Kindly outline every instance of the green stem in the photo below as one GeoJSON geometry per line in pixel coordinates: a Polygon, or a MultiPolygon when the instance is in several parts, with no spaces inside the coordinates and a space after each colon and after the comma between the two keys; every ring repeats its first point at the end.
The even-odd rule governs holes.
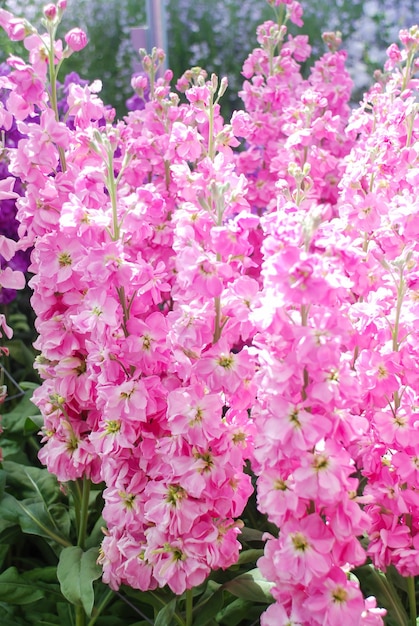
{"type": "Polygon", "coordinates": [[[186,617],[185,626],[192,626],[193,610],[193,593],[191,589],[187,589],[189,590],[186,590],[186,617]]]}
{"type": "Polygon", "coordinates": [[[417,612],[416,601],[415,582],[415,578],[412,576],[407,577],[407,587],[409,603],[410,617],[410,622],[411,626],[417,626],[417,612]]]}
{"type": "Polygon", "coordinates": [[[156,71],[154,65],[154,63],[152,63],[152,67],[151,67],[149,72],[150,92],[150,100],[153,101],[155,97],[155,81],[156,71]]]}
{"type": "Polygon", "coordinates": [[[215,156],[214,133],[214,94],[211,94],[209,105],[208,117],[209,121],[208,150],[208,155],[211,161],[214,161],[215,156]]]}
{"type": "Polygon", "coordinates": [[[75,626],[85,626],[86,624],[86,614],[83,607],[81,606],[75,606],[75,626]]]}
{"type": "Polygon", "coordinates": [[[279,27],[280,27],[285,24],[286,20],[285,19],[286,16],[285,12],[285,8],[284,4],[281,3],[277,12],[276,11],[277,22],[279,27]]]}
{"type": "Polygon", "coordinates": [[[107,186],[111,202],[112,211],[113,227],[113,232],[112,237],[114,241],[118,240],[120,235],[120,231],[118,219],[117,208],[117,194],[116,183],[114,173],[114,168],[113,151],[111,146],[108,151],[107,176],[107,186]]]}
{"type": "Polygon", "coordinates": [[[221,301],[219,296],[218,296],[214,298],[215,312],[214,334],[213,335],[213,344],[216,344],[220,338],[222,330],[220,322],[221,320],[221,301]]]}
{"type": "Polygon", "coordinates": [[[170,184],[170,162],[166,160],[164,160],[165,178],[166,189],[169,190],[170,184]]]}
{"type": "Polygon", "coordinates": [[[49,31],[50,38],[48,54],[49,71],[50,87],[50,93],[51,107],[54,112],[56,120],[59,121],[58,107],[57,100],[57,90],[55,66],[54,50],[55,30],[54,28],[50,28],[49,31]]]}
{"type": "Polygon", "coordinates": [[[82,496],[80,506],[80,521],[78,531],[78,536],[77,545],[84,550],[85,542],[86,538],[88,515],[88,511],[90,491],[90,481],[86,478],[82,478],[82,496]]]}
{"type": "Polygon", "coordinates": [[[396,309],[396,315],[395,322],[393,330],[393,345],[392,347],[393,351],[397,352],[399,348],[399,344],[398,339],[400,318],[402,305],[405,293],[405,288],[403,273],[403,269],[400,269],[400,278],[398,288],[398,293],[396,309]]]}
{"type": "MultiPolygon", "coordinates": [[[[55,66],[54,44],[55,42],[55,28],[50,27],[49,32],[50,38],[48,54],[50,89],[50,97],[51,107],[53,111],[57,122],[59,121],[57,93],[57,72],[55,66]]],[[[62,171],[65,172],[67,168],[66,163],[65,152],[62,147],[57,147],[62,171]]]]}
{"type": "Polygon", "coordinates": [[[406,119],[407,131],[406,143],[406,147],[410,147],[411,145],[413,131],[415,116],[414,114],[410,114],[406,119]]]}
{"type": "Polygon", "coordinates": [[[82,493],[79,481],[74,481],[70,483],[70,488],[73,498],[74,508],[76,527],[78,532],[80,525],[80,515],[81,505],[82,493]]]}
{"type": "Polygon", "coordinates": [[[412,64],[414,59],[415,51],[413,50],[409,52],[406,63],[405,70],[403,76],[403,80],[401,89],[403,92],[406,88],[411,78],[411,72],[412,64]]]}
{"type": "Polygon", "coordinates": [[[109,602],[112,597],[114,593],[113,590],[109,590],[104,597],[101,602],[95,610],[94,608],[94,615],[89,621],[87,625],[88,626],[94,626],[97,620],[100,616],[103,610],[109,602]]]}
{"type": "Polygon", "coordinates": [[[300,311],[301,317],[301,325],[303,326],[307,326],[308,323],[309,305],[301,305],[300,311]]]}
{"type": "Polygon", "coordinates": [[[129,319],[130,313],[129,314],[130,305],[127,306],[127,302],[125,294],[125,290],[124,286],[116,288],[123,312],[123,319],[122,326],[125,338],[129,336],[129,333],[127,327],[127,323],[129,319]]]}

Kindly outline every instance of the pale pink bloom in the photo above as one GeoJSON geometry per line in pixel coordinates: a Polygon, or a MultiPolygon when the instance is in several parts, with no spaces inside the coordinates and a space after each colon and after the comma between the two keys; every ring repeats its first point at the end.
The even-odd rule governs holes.
{"type": "Polygon", "coordinates": [[[3,335],[1,331],[3,331],[4,335],[9,339],[13,336],[13,332],[12,328],[8,326],[6,322],[6,318],[4,314],[0,314],[0,339],[3,335]]]}
{"type": "Polygon", "coordinates": [[[119,324],[121,315],[120,304],[115,296],[108,294],[104,289],[98,289],[94,288],[88,290],[80,306],[79,311],[71,314],[70,317],[72,324],[76,330],[83,333],[90,332],[94,332],[103,333],[107,329],[111,328],[115,329],[119,324]]]}
{"type": "Polygon", "coordinates": [[[377,600],[372,596],[368,596],[370,597],[365,598],[365,608],[362,614],[361,618],[361,622],[362,626],[382,626],[384,622],[383,623],[383,618],[387,613],[386,609],[380,608],[377,607],[377,600]]]}
{"type": "Polygon", "coordinates": [[[302,497],[311,498],[320,504],[329,504],[337,501],[341,498],[343,493],[346,493],[350,486],[349,477],[354,471],[354,467],[349,454],[338,445],[332,441],[328,440],[325,446],[319,446],[317,450],[313,453],[306,453],[301,460],[301,466],[294,471],[293,475],[295,482],[295,489],[302,497]]]}
{"type": "Polygon", "coordinates": [[[249,350],[244,347],[240,352],[236,353],[232,352],[222,337],[216,344],[203,354],[194,366],[194,370],[196,374],[206,381],[213,391],[223,391],[227,393],[233,393],[238,390],[246,379],[251,379],[254,369],[254,358],[249,350]]]}
{"type": "Polygon", "coordinates": [[[6,131],[10,129],[12,125],[13,121],[13,117],[12,113],[7,110],[4,106],[3,102],[1,102],[0,105],[0,127],[4,128],[6,131]]]}
{"type": "Polygon", "coordinates": [[[18,246],[17,242],[4,236],[5,235],[0,235],[0,254],[6,261],[10,261],[14,255],[16,251],[18,246]]]}
{"type": "Polygon", "coordinates": [[[192,445],[204,445],[208,442],[223,435],[222,418],[223,400],[220,394],[207,392],[202,385],[197,384],[191,387],[181,387],[170,392],[167,397],[167,417],[170,428],[173,435],[187,435],[192,445]]]}
{"type": "Polygon", "coordinates": [[[307,611],[317,623],[323,626],[341,626],[347,622],[354,626],[358,626],[364,609],[364,599],[358,583],[352,580],[348,580],[347,574],[339,568],[333,567],[326,577],[316,582],[314,587],[304,604],[307,611]]]}
{"type": "Polygon", "coordinates": [[[103,568],[103,581],[111,587],[111,589],[117,590],[123,582],[136,589],[140,589],[144,591],[156,588],[158,584],[153,575],[152,567],[145,558],[144,554],[145,544],[144,535],[138,532],[133,535],[115,527],[111,532],[107,532],[101,546],[99,556],[98,562],[103,568]]]}
{"type": "Polygon", "coordinates": [[[24,20],[19,18],[15,18],[11,13],[1,8],[0,9],[0,26],[4,28],[9,38],[14,41],[18,41],[24,39],[28,32],[29,24],[24,20]]]}
{"type": "Polygon", "coordinates": [[[281,477],[281,471],[273,469],[265,469],[261,475],[257,478],[257,497],[258,509],[263,513],[267,514],[270,521],[274,523],[280,528],[284,522],[292,517],[301,518],[304,514],[309,500],[300,497],[295,488],[295,483],[292,474],[286,478],[281,477]]]}
{"type": "MultiPolygon", "coordinates": [[[[202,489],[197,492],[197,497],[191,497],[184,487],[179,484],[166,484],[162,481],[152,481],[150,480],[145,490],[145,505],[144,512],[146,523],[154,525],[162,530],[165,529],[174,536],[185,535],[189,533],[199,517],[207,512],[207,506],[203,498],[199,498],[199,493],[202,489]]],[[[195,477],[200,478],[197,472],[195,477]]]]}
{"type": "Polygon", "coordinates": [[[404,525],[397,525],[396,519],[390,528],[381,527],[381,529],[374,531],[370,534],[370,542],[368,548],[367,553],[377,568],[384,570],[393,562],[394,557],[393,555],[394,551],[406,550],[411,547],[411,536],[410,529],[404,525]]]}
{"type": "Polygon", "coordinates": [[[264,575],[270,580],[270,571],[272,566],[280,575],[279,580],[307,585],[314,579],[327,574],[332,565],[330,552],[333,546],[334,539],[330,531],[318,514],[311,514],[300,520],[291,520],[284,523],[280,533],[279,539],[269,539],[265,547],[265,555],[258,560],[258,565],[264,575]]]}
{"type": "Polygon", "coordinates": [[[283,606],[278,603],[274,603],[261,615],[260,624],[262,626],[303,626],[303,624],[308,626],[307,618],[304,618],[304,622],[302,621],[303,617],[299,617],[300,610],[295,616],[294,611],[290,614],[283,606]]]}
{"type": "MultiPolygon", "coordinates": [[[[13,199],[17,198],[18,194],[13,191],[14,184],[16,179],[13,177],[8,177],[0,180],[0,200],[13,199]]],[[[4,256],[3,251],[2,254],[4,256]]],[[[3,235],[2,238],[3,240],[3,235]]]]}
{"type": "Polygon", "coordinates": [[[131,379],[121,383],[120,385],[111,384],[98,386],[98,397],[97,404],[103,413],[104,418],[112,420],[116,416],[121,419],[131,422],[146,422],[146,411],[148,396],[148,392],[142,379],[131,379]]]}
{"type": "Polygon", "coordinates": [[[20,271],[14,270],[10,267],[6,266],[4,269],[0,269],[0,288],[15,289],[23,289],[26,283],[24,274],[20,271]]]}
{"type": "Polygon", "coordinates": [[[131,449],[134,445],[140,435],[140,431],[137,425],[126,420],[122,420],[115,416],[113,419],[105,419],[100,421],[96,429],[89,436],[89,440],[96,454],[100,456],[113,455],[119,455],[123,449],[131,449]]]}
{"type": "Polygon", "coordinates": [[[304,403],[293,403],[272,394],[268,399],[268,411],[267,418],[263,427],[263,432],[267,440],[272,439],[277,439],[282,445],[286,446],[290,445],[294,449],[304,451],[313,447],[323,435],[327,432],[328,424],[326,420],[307,409],[304,403]]]}
{"type": "Polygon", "coordinates": [[[123,528],[132,532],[137,532],[141,525],[141,520],[144,519],[144,498],[143,494],[147,481],[147,477],[144,473],[137,471],[130,481],[128,477],[119,481],[117,486],[108,486],[103,493],[105,504],[103,511],[103,516],[108,526],[121,529],[123,528]]]}
{"type": "Polygon", "coordinates": [[[196,161],[201,156],[202,150],[202,138],[197,129],[189,127],[180,122],[174,122],[169,144],[171,150],[175,152],[180,158],[192,162],[196,161]]]}
{"type": "Polygon", "coordinates": [[[153,574],[161,587],[167,584],[175,594],[180,595],[186,590],[197,586],[203,582],[209,573],[210,569],[206,561],[206,555],[208,548],[208,543],[213,542],[216,537],[208,535],[208,525],[196,525],[192,531],[183,538],[172,539],[154,528],[147,529],[146,534],[148,546],[145,550],[145,557],[153,566],[153,574]]]}

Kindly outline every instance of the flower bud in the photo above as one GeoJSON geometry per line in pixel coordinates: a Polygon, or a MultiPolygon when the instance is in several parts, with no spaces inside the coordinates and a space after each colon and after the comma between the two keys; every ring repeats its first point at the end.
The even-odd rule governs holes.
{"type": "Polygon", "coordinates": [[[50,3],[44,7],[43,12],[47,20],[52,21],[56,18],[57,12],[57,8],[54,4],[50,3]]]}
{"type": "Polygon", "coordinates": [[[87,45],[88,41],[87,35],[84,31],[79,28],[72,28],[65,36],[65,40],[68,46],[71,50],[76,52],[81,50],[87,45]]]}

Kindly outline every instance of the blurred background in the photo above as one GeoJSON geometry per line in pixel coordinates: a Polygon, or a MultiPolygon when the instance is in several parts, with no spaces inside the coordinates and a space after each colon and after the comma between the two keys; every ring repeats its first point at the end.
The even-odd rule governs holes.
{"type": "MultiPolygon", "coordinates": [[[[225,114],[241,105],[236,95],[242,85],[241,70],[242,63],[256,43],[255,29],[258,24],[274,15],[265,0],[160,0],[164,7],[166,16],[168,66],[173,70],[175,79],[191,66],[199,65],[211,73],[229,77],[229,87],[224,104],[225,114]]],[[[302,32],[309,35],[313,50],[313,60],[324,51],[320,33],[329,30],[341,30],[343,37],[343,46],[348,52],[350,70],[355,83],[354,102],[358,101],[367,87],[371,84],[373,71],[383,65],[386,47],[397,39],[399,29],[419,22],[419,2],[414,0],[302,0],[304,28],[292,27],[291,32],[302,32]]],[[[103,83],[102,96],[105,102],[115,106],[119,115],[126,113],[125,102],[132,94],[130,80],[133,69],[138,61],[138,49],[132,41],[132,29],[146,24],[147,3],[152,4],[159,0],[69,0],[62,33],[71,27],[80,26],[88,32],[89,46],[71,58],[65,65],[65,72],[76,71],[84,78],[91,80],[99,77],[103,83]]],[[[24,8],[21,0],[0,0],[1,7],[38,25],[46,0],[26,0],[24,8]]],[[[0,63],[13,49],[2,33],[0,39],[0,63]]]]}

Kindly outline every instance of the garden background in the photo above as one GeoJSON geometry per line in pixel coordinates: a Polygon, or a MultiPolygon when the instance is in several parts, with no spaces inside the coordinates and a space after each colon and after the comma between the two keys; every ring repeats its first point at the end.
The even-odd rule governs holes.
{"type": "MultiPolygon", "coordinates": [[[[241,69],[249,50],[256,46],[256,27],[271,16],[271,8],[262,0],[166,0],[168,48],[168,62],[176,80],[188,67],[201,66],[209,73],[229,77],[229,89],[224,99],[223,106],[226,113],[241,105],[237,95],[242,83],[241,69]]],[[[323,51],[321,32],[338,30],[342,32],[343,46],[348,53],[348,67],[355,84],[353,100],[357,101],[371,84],[373,71],[384,64],[386,47],[397,40],[399,29],[418,22],[419,6],[415,0],[353,0],[315,1],[310,0],[304,3],[304,24],[301,33],[308,34],[314,51],[310,63],[323,51]]],[[[125,102],[132,94],[130,83],[133,63],[139,59],[131,40],[131,29],[146,24],[146,0],[123,0],[116,2],[109,0],[69,0],[68,9],[63,21],[63,28],[79,26],[85,29],[89,38],[89,47],[73,57],[67,62],[68,71],[75,71],[90,81],[100,76],[103,83],[102,97],[104,101],[116,107],[120,116],[125,110],[125,102]],[[102,45],[106,36],[106,46],[102,45]]],[[[39,23],[44,3],[39,0],[25,2],[25,16],[31,23],[39,23]]],[[[19,16],[23,5],[17,0],[0,0],[0,6],[19,16]]],[[[0,60],[4,60],[13,46],[4,33],[0,33],[0,60]]],[[[300,32],[296,27],[291,24],[291,32],[300,32]]]]}

